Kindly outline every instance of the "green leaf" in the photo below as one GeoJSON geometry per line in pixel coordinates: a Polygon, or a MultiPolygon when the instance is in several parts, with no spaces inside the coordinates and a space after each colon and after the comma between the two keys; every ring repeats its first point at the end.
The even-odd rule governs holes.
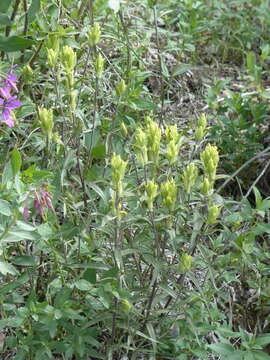
{"type": "Polygon", "coordinates": [[[96,281],[96,276],[97,272],[96,269],[87,269],[83,274],[83,279],[84,279],[91,283],[91,284],[95,284],[97,280],[96,281]]]}
{"type": "Polygon", "coordinates": [[[0,1],[0,12],[3,13],[7,12],[8,9],[10,5],[12,0],[4,0],[0,1]]]}
{"type": "Polygon", "coordinates": [[[6,285],[1,287],[0,290],[0,296],[2,296],[13,290],[18,287],[26,283],[29,279],[29,274],[27,273],[23,273],[19,278],[12,282],[10,282],[6,285]]]}
{"type": "Polygon", "coordinates": [[[215,343],[217,344],[212,344],[208,346],[210,349],[221,355],[226,355],[224,356],[231,355],[234,351],[234,349],[232,345],[224,343],[215,343]]]}
{"type": "Polygon", "coordinates": [[[266,353],[262,351],[258,350],[253,350],[252,353],[255,359],[256,360],[270,360],[270,356],[266,353]]]}
{"type": "Polygon", "coordinates": [[[93,148],[91,152],[91,155],[93,159],[104,159],[106,155],[106,148],[104,144],[99,144],[101,145],[98,145],[94,147],[93,148]]]}
{"type": "Polygon", "coordinates": [[[5,25],[3,26],[11,25],[11,22],[8,16],[4,14],[0,14],[0,25],[5,25]]]}
{"type": "Polygon", "coordinates": [[[13,52],[23,50],[35,44],[35,41],[23,37],[15,36],[9,36],[11,37],[1,38],[0,41],[0,50],[2,50],[5,52],[13,52]]]}
{"type": "Polygon", "coordinates": [[[30,23],[35,19],[36,15],[38,12],[40,8],[40,0],[32,0],[31,4],[28,11],[28,22],[30,23]]]}
{"type": "Polygon", "coordinates": [[[108,3],[108,7],[114,11],[114,12],[118,12],[120,8],[120,4],[121,0],[109,0],[108,3]]]}
{"type": "Polygon", "coordinates": [[[255,342],[256,345],[264,346],[269,344],[270,342],[270,333],[266,333],[261,335],[260,335],[256,337],[255,342]]]}
{"type": "Polygon", "coordinates": [[[20,153],[16,147],[15,147],[12,152],[11,155],[11,164],[14,176],[20,171],[22,163],[22,161],[20,153]]]}
{"type": "Polygon", "coordinates": [[[92,289],[92,284],[86,280],[85,279],[81,279],[77,281],[76,281],[74,285],[75,285],[76,288],[82,291],[88,291],[92,289]]]}
{"type": "Polygon", "coordinates": [[[0,261],[0,273],[4,275],[8,274],[15,275],[18,273],[16,269],[13,265],[0,261]]]}
{"type": "Polygon", "coordinates": [[[14,265],[27,266],[36,266],[35,261],[33,256],[26,255],[22,255],[20,256],[16,256],[12,259],[12,263],[16,264],[14,265]]]}
{"type": "Polygon", "coordinates": [[[12,214],[11,206],[10,205],[8,201],[4,200],[0,200],[0,214],[7,216],[11,216],[12,214]]]}
{"type": "Polygon", "coordinates": [[[261,209],[262,203],[262,197],[259,191],[255,186],[253,189],[253,191],[255,196],[256,204],[256,209],[259,210],[261,209]]]}

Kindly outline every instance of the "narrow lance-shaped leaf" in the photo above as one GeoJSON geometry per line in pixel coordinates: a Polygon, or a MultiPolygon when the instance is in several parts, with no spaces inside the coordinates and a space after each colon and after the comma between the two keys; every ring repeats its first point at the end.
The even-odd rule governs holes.
{"type": "Polygon", "coordinates": [[[20,171],[22,163],[22,161],[20,153],[16,147],[15,147],[12,152],[11,157],[11,164],[14,177],[19,171],[20,171]]]}

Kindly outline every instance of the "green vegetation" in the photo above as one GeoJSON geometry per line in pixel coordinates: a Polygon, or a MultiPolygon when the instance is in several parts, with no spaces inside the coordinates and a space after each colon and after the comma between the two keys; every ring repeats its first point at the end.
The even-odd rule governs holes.
{"type": "Polygon", "coordinates": [[[269,100],[270,24],[269,1],[170,0],[6,0],[0,2],[0,254],[0,358],[20,360],[78,359],[133,360],[207,360],[269,360],[270,329],[269,236],[270,232],[269,147],[269,100]]]}

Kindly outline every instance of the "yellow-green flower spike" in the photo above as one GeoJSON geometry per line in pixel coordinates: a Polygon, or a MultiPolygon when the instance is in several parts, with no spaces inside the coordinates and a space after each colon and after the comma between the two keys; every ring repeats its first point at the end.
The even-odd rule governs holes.
{"type": "Polygon", "coordinates": [[[75,67],[77,63],[77,58],[76,54],[71,47],[66,45],[66,46],[63,47],[62,52],[62,63],[67,72],[70,71],[74,70],[75,67]]]}
{"type": "Polygon", "coordinates": [[[95,70],[97,78],[100,78],[104,70],[104,59],[101,54],[99,54],[96,59],[94,66],[95,66],[95,70]]]}
{"type": "Polygon", "coordinates": [[[97,45],[99,43],[101,34],[100,27],[100,26],[97,22],[91,29],[88,34],[88,42],[91,47],[93,47],[97,45]]]}
{"type": "Polygon", "coordinates": [[[124,80],[122,79],[118,84],[115,89],[117,96],[120,97],[123,95],[126,89],[126,84],[124,80]]]}
{"type": "Polygon", "coordinates": [[[191,190],[195,183],[198,176],[198,170],[195,164],[193,163],[189,163],[191,164],[188,164],[184,171],[182,178],[184,186],[185,191],[189,194],[190,194],[191,190]]]}
{"type": "Polygon", "coordinates": [[[166,156],[168,160],[170,165],[172,165],[176,162],[178,157],[179,145],[173,140],[172,140],[167,144],[166,155],[166,156]]]}
{"type": "Polygon", "coordinates": [[[113,154],[111,161],[112,173],[112,181],[115,187],[115,188],[119,195],[120,196],[122,192],[122,181],[124,177],[127,164],[128,163],[123,160],[122,160],[120,156],[118,155],[113,154]]]}
{"type": "Polygon", "coordinates": [[[147,195],[147,204],[150,211],[153,211],[153,204],[154,200],[157,195],[158,185],[154,183],[154,182],[150,180],[150,182],[149,180],[145,186],[145,190],[147,195]]]}
{"type": "Polygon", "coordinates": [[[147,117],[146,120],[147,124],[146,128],[147,140],[148,158],[153,161],[157,164],[158,162],[159,155],[160,149],[161,131],[157,123],[154,121],[149,117],[147,117]]]}
{"type": "Polygon", "coordinates": [[[174,141],[176,143],[178,143],[179,139],[179,134],[176,125],[168,125],[165,130],[166,142],[167,143],[174,141]]]}
{"type": "Polygon", "coordinates": [[[41,129],[43,134],[48,137],[49,141],[52,137],[54,124],[53,115],[53,111],[52,109],[48,110],[42,107],[41,107],[39,108],[38,109],[38,114],[40,122],[41,129]]]}
{"type": "Polygon", "coordinates": [[[198,141],[202,140],[205,135],[206,131],[207,124],[207,120],[205,114],[202,114],[198,120],[197,125],[197,127],[195,131],[195,139],[198,141]]]}
{"type": "Polygon", "coordinates": [[[208,196],[212,194],[213,190],[213,183],[210,182],[207,177],[204,177],[203,181],[200,187],[200,190],[202,194],[208,196]]]}
{"type": "Polygon", "coordinates": [[[140,128],[137,128],[135,134],[134,138],[134,142],[133,146],[136,154],[137,154],[138,159],[142,166],[143,166],[148,162],[147,147],[147,136],[145,132],[140,128]]]}
{"type": "Polygon", "coordinates": [[[179,271],[181,274],[185,273],[191,269],[192,267],[192,260],[193,260],[192,256],[186,253],[183,253],[180,259],[179,267],[179,271]]]}
{"type": "Polygon", "coordinates": [[[173,178],[168,179],[166,182],[161,184],[161,189],[160,187],[162,200],[163,201],[163,205],[169,209],[167,210],[173,211],[175,207],[177,192],[177,187],[173,178]]]}
{"type": "Polygon", "coordinates": [[[217,221],[218,216],[219,216],[221,211],[221,207],[218,206],[214,204],[215,205],[209,205],[208,208],[208,214],[207,223],[210,224],[215,224],[217,221]]]}
{"type": "Polygon", "coordinates": [[[48,63],[49,67],[54,68],[56,67],[58,60],[58,52],[57,52],[53,49],[47,49],[47,55],[48,63]]]}
{"type": "Polygon", "coordinates": [[[208,144],[205,149],[200,155],[200,159],[201,159],[205,174],[208,178],[210,182],[214,182],[215,180],[216,175],[216,171],[219,160],[219,156],[217,147],[212,145],[208,144]]]}

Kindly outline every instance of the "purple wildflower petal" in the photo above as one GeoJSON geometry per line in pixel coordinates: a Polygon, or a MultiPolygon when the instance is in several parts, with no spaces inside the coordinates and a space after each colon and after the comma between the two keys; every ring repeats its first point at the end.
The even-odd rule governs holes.
{"type": "Polygon", "coordinates": [[[3,105],[4,103],[4,101],[1,97],[0,99],[0,105],[3,105]]]}
{"type": "Polygon", "coordinates": [[[0,94],[3,98],[8,99],[12,98],[11,97],[11,95],[9,91],[9,87],[5,86],[3,87],[1,87],[0,90],[0,94]]]}
{"type": "Polygon", "coordinates": [[[26,205],[23,210],[23,217],[25,221],[27,221],[29,217],[29,209],[26,205]]]}
{"type": "Polygon", "coordinates": [[[10,109],[6,108],[5,108],[2,113],[2,116],[4,121],[8,126],[9,127],[13,127],[14,125],[14,120],[12,116],[10,115],[11,113],[10,109]]]}
{"type": "Polygon", "coordinates": [[[5,80],[5,85],[9,87],[10,88],[11,88],[17,93],[18,93],[18,89],[16,85],[17,77],[17,75],[13,73],[10,73],[8,77],[5,80]]]}
{"type": "Polygon", "coordinates": [[[7,102],[6,106],[9,110],[10,109],[16,108],[22,105],[22,104],[19,100],[15,100],[15,97],[13,97],[7,102]]]}

